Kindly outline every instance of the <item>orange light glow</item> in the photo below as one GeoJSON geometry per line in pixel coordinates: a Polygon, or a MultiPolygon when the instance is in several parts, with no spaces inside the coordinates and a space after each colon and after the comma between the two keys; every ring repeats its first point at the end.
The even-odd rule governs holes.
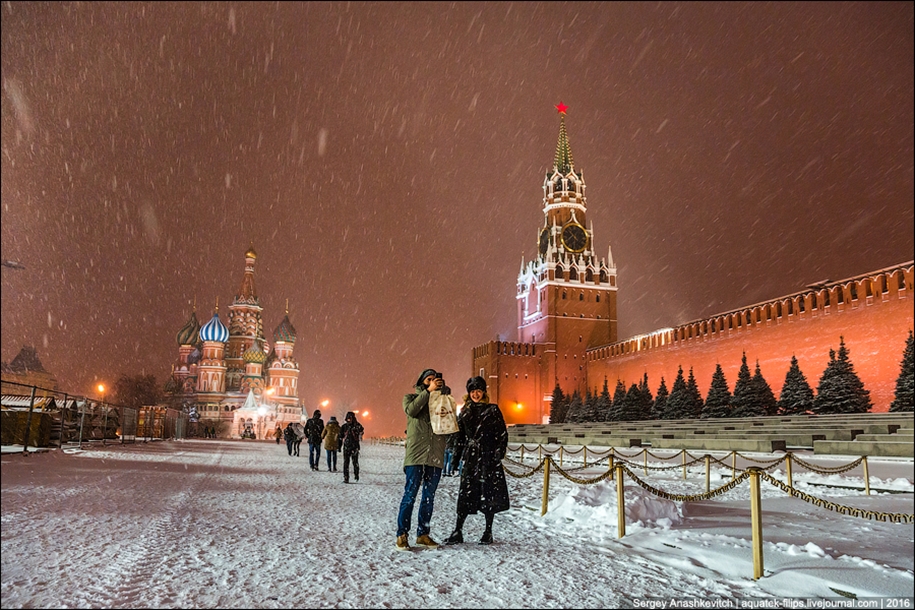
{"type": "Polygon", "coordinates": [[[97,389],[100,394],[104,394],[105,390],[105,388],[104,384],[98,384],[97,389]]]}
{"type": "Polygon", "coordinates": [[[369,412],[368,410],[364,410],[362,413],[362,417],[364,417],[364,418],[369,416],[369,412]]]}
{"type": "Polygon", "coordinates": [[[274,387],[269,387],[266,391],[267,394],[274,394],[276,390],[275,389],[274,387]]]}
{"type": "Polygon", "coordinates": [[[327,407],[329,405],[330,401],[329,400],[325,400],[321,402],[321,406],[323,407],[327,407]]]}
{"type": "Polygon", "coordinates": [[[518,410],[524,409],[523,408],[523,404],[521,403],[517,403],[515,408],[518,410]]]}

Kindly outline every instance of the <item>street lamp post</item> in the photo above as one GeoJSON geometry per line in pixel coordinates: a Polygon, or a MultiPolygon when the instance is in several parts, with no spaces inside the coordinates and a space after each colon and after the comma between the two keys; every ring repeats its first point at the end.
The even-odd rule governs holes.
{"type": "Polygon", "coordinates": [[[104,384],[99,383],[97,387],[100,396],[101,402],[101,406],[104,411],[104,424],[102,438],[103,445],[106,445],[107,435],[107,428],[108,410],[104,403],[104,396],[105,388],[104,384]]]}

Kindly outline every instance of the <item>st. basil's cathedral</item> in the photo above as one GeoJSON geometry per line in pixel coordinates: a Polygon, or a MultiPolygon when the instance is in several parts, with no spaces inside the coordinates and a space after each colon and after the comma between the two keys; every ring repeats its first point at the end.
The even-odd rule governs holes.
{"type": "Polygon", "coordinates": [[[211,319],[201,326],[194,311],[177,334],[178,356],[165,390],[173,399],[196,413],[201,427],[213,427],[219,437],[248,437],[265,438],[272,434],[278,424],[282,429],[289,423],[301,423],[303,412],[298,400],[299,366],[293,355],[296,333],[287,313],[273,332],[273,345],[268,343],[263,330],[263,311],[255,287],[255,266],[257,255],[252,245],[245,253],[245,267],[240,289],[228,307],[227,326],[220,317],[218,303],[211,319]]]}

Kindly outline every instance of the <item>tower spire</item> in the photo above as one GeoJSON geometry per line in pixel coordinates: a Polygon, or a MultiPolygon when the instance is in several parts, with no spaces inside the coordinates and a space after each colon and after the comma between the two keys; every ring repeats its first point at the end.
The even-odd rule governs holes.
{"type": "Polygon", "coordinates": [[[567,106],[561,102],[556,107],[560,115],[560,128],[554,161],[554,168],[564,175],[568,174],[574,167],[574,163],[569,143],[564,120],[566,114],[567,106]]]}

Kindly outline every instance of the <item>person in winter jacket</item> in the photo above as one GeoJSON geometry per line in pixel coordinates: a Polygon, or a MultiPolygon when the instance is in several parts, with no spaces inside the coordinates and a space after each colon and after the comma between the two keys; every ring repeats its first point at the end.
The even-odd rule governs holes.
{"type": "Polygon", "coordinates": [[[277,424],[274,434],[276,440],[276,444],[279,444],[281,439],[283,438],[283,432],[282,428],[278,425],[277,424]]]}
{"type": "Polygon", "coordinates": [[[324,440],[324,446],[326,453],[328,471],[336,472],[337,454],[339,447],[340,427],[335,416],[331,416],[326,426],[322,432],[322,437],[324,440]]]}
{"type": "Polygon", "coordinates": [[[506,453],[508,441],[507,427],[498,405],[489,403],[485,378],[477,376],[468,380],[466,387],[468,393],[458,419],[459,430],[455,435],[455,459],[463,460],[457,504],[457,519],[454,531],[446,540],[445,544],[458,544],[463,542],[462,529],[467,515],[482,512],[485,518],[485,530],[478,544],[488,545],[493,543],[492,527],[495,513],[506,511],[510,508],[507,484],[501,462],[506,453]]]}
{"type": "Polygon", "coordinates": [[[315,410],[312,417],[306,421],[305,430],[306,437],[309,445],[309,458],[310,466],[313,471],[319,470],[319,465],[321,453],[322,434],[324,426],[320,410],[315,410]]]}
{"type": "Polygon", "coordinates": [[[398,513],[396,547],[401,550],[409,550],[408,534],[411,527],[412,513],[418,491],[422,486],[422,495],[418,516],[416,544],[429,547],[439,546],[429,535],[434,504],[434,496],[441,476],[446,438],[442,436],[433,434],[428,404],[431,391],[441,391],[444,387],[442,376],[433,369],[425,369],[416,380],[415,392],[403,396],[403,407],[407,417],[404,466],[406,480],[404,492],[398,513]]]}
{"type": "Polygon", "coordinates": [[[288,453],[291,457],[293,454],[293,444],[296,438],[296,434],[292,426],[292,422],[289,422],[283,432],[283,437],[286,443],[288,453]]]}
{"type": "Polygon", "coordinates": [[[360,443],[364,430],[362,424],[357,421],[355,413],[351,411],[346,414],[344,423],[340,432],[343,443],[343,465],[344,483],[349,483],[349,466],[352,460],[353,472],[356,481],[359,481],[359,459],[360,443]]]}

